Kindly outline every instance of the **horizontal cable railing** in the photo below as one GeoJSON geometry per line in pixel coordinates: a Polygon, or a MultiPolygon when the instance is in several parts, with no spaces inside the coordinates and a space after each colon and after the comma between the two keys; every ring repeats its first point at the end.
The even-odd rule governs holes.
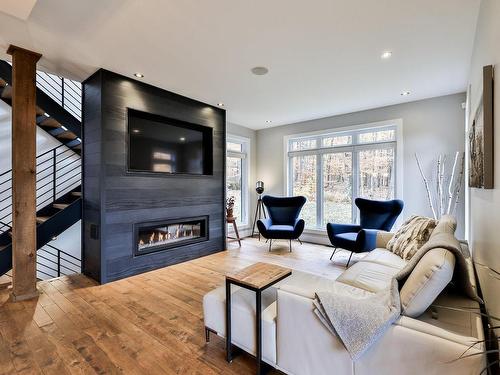
{"type": "MultiPolygon", "coordinates": [[[[81,259],[50,244],[47,244],[37,251],[37,277],[42,280],[52,278],[79,273],[81,273],[81,259]]],[[[0,227],[10,231],[12,230],[12,226],[0,221],[0,227]]]]}
{"type": "Polygon", "coordinates": [[[64,251],[59,249],[52,245],[48,244],[37,251],[37,266],[38,278],[42,279],[58,277],[65,275],[69,275],[81,272],[81,259],[64,251]]]}
{"type": "Polygon", "coordinates": [[[51,98],[65,109],[81,122],[82,102],[82,86],[80,82],[76,81],[53,74],[40,71],[36,71],[36,83],[37,87],[46,93],[51,98]]]}
{"type": "Polygon", "coordinates": [[[37,71],[37,86],[76,118],[81,121],[82,99],[82,90],[81,83],[49,73],[37,71]]]}
{"type": "MultiPolygon", "coordinates": [[[[55,201],[81,184],[81,157],[65,145],[60,145],[36,157],[36,183],[37,211],[55,201]]],[[[0,174],[0,222],[4,222],[8,225],[12,225],[12,171],[10,170],[0,174]]],[[[6,231],[5,228],[0,227],[0,234],[6,231]]]]}

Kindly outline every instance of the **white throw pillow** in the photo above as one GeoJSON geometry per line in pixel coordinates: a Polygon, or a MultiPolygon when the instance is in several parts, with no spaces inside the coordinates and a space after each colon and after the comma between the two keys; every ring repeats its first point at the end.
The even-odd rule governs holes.
{"type": "Polygon", "coordinates": [[[441,248],[437,248],[429,251],[425,254],[415,267],[405,282],[400,292],[402,314],[414,318],[419,316],[431,305],[452,279],[455,265],[455,256],[448,250],[441,248]]]}
{"type": "Polygon", "coordinates": [[[424,245],[428,241],[431,234],[437,224],[437,221],[431,218],[413,215],[407,220],[402,225],[387,244],[386,249],[406,260],[410,260],[412,256],[416,253],[418,249],[424,245]]]}

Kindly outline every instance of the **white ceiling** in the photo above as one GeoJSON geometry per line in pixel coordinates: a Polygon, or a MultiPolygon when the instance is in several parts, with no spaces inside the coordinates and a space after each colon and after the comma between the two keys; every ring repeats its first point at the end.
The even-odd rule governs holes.
{"type": "Polygon", "coordinates": [[[250,1],[236,0],[38,0],[26,22],[0,12],[0,49],[4,50],[11,43],[43,53],[40,64],[50,71],[81,80],[101,67],[130,76],[136,72],[145,73],[144,81],[181,94],[213,104],[225,102],[228,121],[256,129],[420,99],[465,91],[476,21],[480,0],[254,0],[250,1]],[[267,76],[254,76],[249,72],[253,66],[267,66],[270,71],[267,76]],[[385,50],[394,51],[391,60],[381,60],[380,55],[385,50]],[[399,94],[405,90],[411,91],[411,96],[403,97],[399,94]]]}
{"type": "Polygon", "coordinates": [[[1,11],[12,16],[25,20],[28,18],[37,0],[2,0],[1,5],[1,11]]]}

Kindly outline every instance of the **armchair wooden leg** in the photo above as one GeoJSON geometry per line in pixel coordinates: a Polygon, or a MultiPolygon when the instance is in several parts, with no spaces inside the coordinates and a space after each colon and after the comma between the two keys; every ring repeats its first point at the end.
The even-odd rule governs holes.
{"type": "Polygon", "coordinates": [[[303,245],[302,241],[299,239],[301,238],[297,238],[297,239],[301,245],[303,245]]]}
{"type": "Polygon", "coordinates": [[[271,251],[272,241],[272,239],[269,239],[269,253],[271,251]]]}
{"type": "Polygon", "coordinates": [[[337,247],[335,247],[333,252],[330,258],[331,261],[337,249],[337,247]]]}
{"type": "Polygon", "coordinates": [[[353,252],[351,252],[350,256],[347,263],[346,268],[350,267],[349,266],[350,261],[353,254],[353,252]]]}
{"type": "Polygon", "coordinates": [[[292,252],[292,241],[290,238],[289,243],[289,251],[292,252]]]}

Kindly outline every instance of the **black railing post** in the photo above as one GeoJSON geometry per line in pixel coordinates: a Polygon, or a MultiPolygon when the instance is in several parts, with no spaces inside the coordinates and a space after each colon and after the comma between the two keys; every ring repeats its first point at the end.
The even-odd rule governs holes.
{"type": "Polygon", "coordinates": [[[60,277],[61,275],[61,252],[59,249],[57,252],[57,277],[60,277]]]}
{"type": "Polygon", "coordinates": [[[56,197],[56,175],[57,171],[56,166],[56,155],[57,157],[56,151],[56,147],[53,151],[53,171],[52,169],[53,177],[53,189],[52,187],[53,193],[53,200],[55,203],[56,197]]]}

